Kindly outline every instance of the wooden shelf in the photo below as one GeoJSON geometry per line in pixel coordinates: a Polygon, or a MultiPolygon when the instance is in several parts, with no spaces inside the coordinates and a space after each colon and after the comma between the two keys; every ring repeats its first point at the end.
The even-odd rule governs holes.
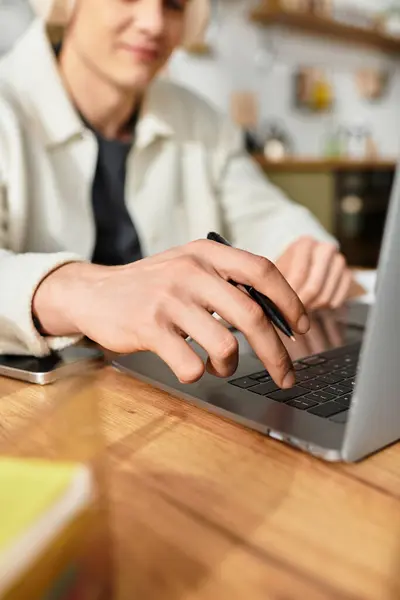
{"type": "Polygon", "coordinates": [[[400,54],[400,38],[395,38],[375,30],[362,28],[340,23],[328,18],[312,14],[293,11],[289,11],[279,8],[270,8],[261,6],[252,11],[251,16],[252,21],[265,25],[283,25],[316,36],[333,38],[344,43],[351,43],[365,46],[389,53],[396,54],[400,54]]]}
{"type": "Polygon", "coordinates": [[[313,172],[336,171],[363,170],[394,170],[396,167],[396,160],[388,158],[384,159],[357,160],[344,158],[336,159],[331,158],[295,157],[288,158],[281,161],[269,161],[262,155],[254,155],[254,159],[260,164],[264,170],[271,172],[313,172]]]}

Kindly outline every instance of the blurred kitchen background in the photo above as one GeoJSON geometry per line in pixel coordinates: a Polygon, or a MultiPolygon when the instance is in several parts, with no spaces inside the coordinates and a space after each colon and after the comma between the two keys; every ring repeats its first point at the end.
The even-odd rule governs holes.
{"type": "MultiPolygon", "coordinates": [[[[272,181],[287,192],[291,198],[309,207],[329,230],[337,236],[350,263],[357,266],[376,267],[384,223],[400,145],[400,0],[191,0],[186,38],[182,48],[176,52],[163,76],[179,82],[201,94],[227,114],[243,129],[247,147],[272,181]]],[[[25,29],[34,15],[28,0],[0,0],[0,55],[8,49],[25,29]]],[[[61,32],[56,13],[53,19],[55,37],[61,32]]]]}

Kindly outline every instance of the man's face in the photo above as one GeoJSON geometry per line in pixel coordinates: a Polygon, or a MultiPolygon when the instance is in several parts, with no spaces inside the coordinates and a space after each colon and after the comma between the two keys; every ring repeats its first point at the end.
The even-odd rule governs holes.
{"type": "Polygon", "coordinates": [[[69,29],[69,38],[76,50],[89,67],[96,70],[98,74],[119,87],[128,90],[136,90],[143,91],[157,73],[164,65],[181,40],[184,26],[184,14],[186,5],[189,0],[78,0],[69,29]]]}

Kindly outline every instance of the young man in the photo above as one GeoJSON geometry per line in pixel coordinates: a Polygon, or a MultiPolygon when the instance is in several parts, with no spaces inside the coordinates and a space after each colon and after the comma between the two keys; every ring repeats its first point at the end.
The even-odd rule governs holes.
{"type": "Polygon", "coordinates": [[[184,382],[200,378],[205,367],[183,339],[186,333],[199,342],[210,354],[208,368],[217,375],[229,376],[237,365],[237,344],[231,333],[209,315],[214,311],[243,331],[263,362],[281,386],[289,387],[294,381],[290,360],[271,324],[249,297],[226,282],[230,278],[254,286],[276,301],[297,332],[307,331],[308,319],[297,296],[266,257],[278,259],[278,265],[303,300],[310,307],[339,305],[346,297],[351,277],[334,243],[307,211],[291,203],[269,184],[242,150],[241,135],[202,101],[170,83],[153,80],[181,40],[186,0],[76,0],[61,50],[52,48],[43,23],[37,20],[0,67],[0,352],[42,355],[69,343],[82,333],[115,352],[129,352],[149,349],[159,354],[184,382]],[[257,254],[221,247],[209,242],[188,242],[204,237],[211,228],[225,234],[235,245],[257,254]]]}

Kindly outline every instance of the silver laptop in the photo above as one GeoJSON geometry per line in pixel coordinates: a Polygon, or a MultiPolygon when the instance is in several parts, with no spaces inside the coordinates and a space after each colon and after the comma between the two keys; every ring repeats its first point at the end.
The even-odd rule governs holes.
{"type": "MultiPolygon", "coordinates": [[[[239,332],[238,337],[241,351],[239,369],[233,378],[221,380],[207,374],[197,383],[189,385],[180,384],[167,366],[156,356],[150,353],[140,353],[122,357],[114,362],[115,367],[198,406],[329,461],[356,461],[400,439],[400,170],[395,183],[389,208],[378,273],[377,303],[370,309],[363,329],[359,316],[349,318],[344,337],[338,345],[330,343],[320,352],[296,359],[297,384],[294,390],[279,390],[239,332]]],[[[205,358],[202,350],[194,344],[196,351],[205,358]]]]}

